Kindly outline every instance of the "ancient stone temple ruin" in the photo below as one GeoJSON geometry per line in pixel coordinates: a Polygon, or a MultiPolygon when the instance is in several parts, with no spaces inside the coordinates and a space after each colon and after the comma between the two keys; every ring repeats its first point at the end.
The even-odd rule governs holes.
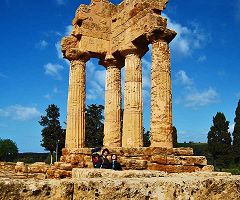
{"type": "Polygon", "coordinates": [[[110,149],[111,153],[116,153],[120,158],[121,163],[125,166],[125,169],[146,169],[159,170],[171,172],[188,171],[198,171],[203,169],[207,162],[205,157],[193,156],[193,149],[174,149],[172,142],[172,101],[170,55],[169,44],[176,36],[176,32],[167,28],[167,19],[160,15],[166,6],[168,0],[124,0],[119,5],[115,5],[107,0],[91,0],[90,5],[80,5],[73,20],[72,24],[73,28],[70,36],[63,38],[62,43],[62,50],[64,57],[70,61],[70,79],[69,84],[66,147],[63,151],[63,155],[61,161],[72,165],[72,167],[91,167],[91,152],[89,148],[85,148],[85,116],[86,84],[86,62],[92,58],[99,58],[99,64],[106,68],[105,114],[104,131],[104,146],[110,149]],[[151,86],[151,147],[143,148],[143,127],[142,70],[141,58],[147,53],[150,43],[152,47],[151,86]],[[125,67],[125,74],[123,127],[121,131],[121,109],[122,105],[121,76],[121,68],[125,67]]]}

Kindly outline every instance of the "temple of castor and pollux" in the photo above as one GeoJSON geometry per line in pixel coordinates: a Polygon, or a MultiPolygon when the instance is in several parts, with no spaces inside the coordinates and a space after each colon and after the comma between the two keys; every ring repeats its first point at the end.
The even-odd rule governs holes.
{"type": "Polygon", "coordinates": [[[111,153],[116,153],[124,169],[140,169],[159,170],[169,172],[189,172],[210,170],[213,168],[207,165],[207,159],[203,156],[194,156],[191,148],[173,148],[172,139],[172,100],[170,54],[169,43],[173,40],[177,33],[173,30],[167,28],[167,20],[161,14],[169,0],[125,0],[116,6],[107,0],[91,0],[90,5],[80,5],[72,22],[72,31],[70,36],[63,38],[61,45],[64,57],[70,61],[70,75],[68,101],[68,108],[66,138],[66,147],[63,151],[62,162],[71,163],[73,167],[92,167],[91,158],[91,149],[85,147],[85,116],[86,84],[86,62],[92,58],[99,58],[99,64],[105,67],[106,71],[104,141],[104,147],[107,147],[111,153]],[[143,147],[143,130],[142,126],[143,120],[142,78],[142,66],[141,59],[149,49],[148,46],[152,44],[151,86],[151,122],[150,126],[151,138],[151,147],[143,147]],[[121,69],[125,66],[125,74],[123,127],[121,129],[121,108],[122,104],[121,89],[121,69]]]}

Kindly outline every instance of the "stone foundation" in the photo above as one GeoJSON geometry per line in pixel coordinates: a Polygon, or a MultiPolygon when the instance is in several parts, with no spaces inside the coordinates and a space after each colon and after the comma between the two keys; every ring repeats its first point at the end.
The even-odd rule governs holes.
{"type": "Polygon", "coordinates": [[[123,200],[129,199],[136,200],[167,200],[171,199],[182,200],[196,199],[207,200],[229,200],[240,199],[240,176],[233,176],[228,173],[213,173],[201,172],[178,174],[168,174],[163,172],[132,170],[118,172],[111,170],[97,169],[74,169],[73,174],[74,178],[70,180],[38,180],[28,179],[24,180],[14,179],[0,178],[0,199],[3,200],[15,199],[20,200],[43,200],[47,199],[70,200],[86,200],[90,199],[107,200],[116,200],[114,199],[123,200]]]}
{"type": "MultiPolygon", "coordinates": [[[[110,154],[117,154],[118,160],[121,164],[124,170],[154,170],[166,172],[171,173],[192,172],[203,171],[214,171],[213,167],[207,165],[207,159],[203,156],[194,156],[193,149],[189,148],[175,148],[171,149],[155,147],[126,148],[120,147],[122,148],[109,148],[110,154]]],[[[61,162],[55,164],[55,168],[59,170],[65,170],[70,172],[74,168],[93,168],[91,158],[92,154],[90,148],[66,149],[66,147],[63,151],[63,155],[61,158],[61,162]]]]}

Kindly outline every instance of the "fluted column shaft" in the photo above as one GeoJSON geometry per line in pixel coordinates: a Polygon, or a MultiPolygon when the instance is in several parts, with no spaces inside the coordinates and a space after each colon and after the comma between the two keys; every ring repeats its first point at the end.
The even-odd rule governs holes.
{"type": "Polygon", "coordinates": [[[159,39],[152,42],[152,67],[151,74],[152,78],[151,87],[151,147],[162,147],[171,148],[173,147],[172,140],[172,97],[171,80],[170,57],[170,51],[168,43],[163,39],[159,39]]]}
{"type": "Polygon", "coordinates": [[[104,146],[109,147],[121,147],[121,70],[117,65],[116,63],[112,62],[107,66],[106,67],[106,78],[105,105],[105,109],[104,136],[104,146]]]}
{"type": "Polygon", "coordinates": [[[66,148],[81,148],[85,146],[85,110],[86,88],[85,89],[86,82],[86,76],[85,72],[86,64],[86,60],[73,60],[72,62],[71,60],[70,73],[69,83],[68,104],[67,124],[66,133],[66,148]]]}
{"type": "Polygon", "coordinates": [[[133,53],[127,55],[125,59],[125,77],[124,100],[124,109],[123,124],[122,147],[139,147],[143,146],[142,119],[142,70],[141,59],[139,55],[133,53]]]}

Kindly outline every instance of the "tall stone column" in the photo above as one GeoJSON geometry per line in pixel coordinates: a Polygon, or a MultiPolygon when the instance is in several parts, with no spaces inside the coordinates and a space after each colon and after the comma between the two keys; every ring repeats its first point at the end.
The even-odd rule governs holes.
{"type": "Polygon", "coordinates": [[[169,47],[168,42],[163,39],[157,39],[152,42],[152,67],[151,74],[152,78],[151,87],[151,147],[162,147],[171,148],[173,147],[172,140],[172,99],[171,80],[170,57],[170,51],[169,47]]]}
{"type": "Polygon", "coordinates": [[[88,59],[84,58],[82,58],[78,60],[71,60],[70,73],[69,83],[68,104],[67,124],[66,131],[66,148],[83,148],[85,145],[85,110],[86,88],[85,89],[86,82],[86,75],[85,73],[86,63],[88,59]]]}
{"type": "Polygon", "coordinates": [[[106,68],[106,72],[105,105],[105,112],[104,119],[105,117],[104,126],[104,146],[109,147],[121,147],[121,93],[121,69],[116,60],[108,60],[104,61],[104,65],[106,68]]]}
{"type": "Polygon", "coordinates": [[[143,140],[142,117],[142,70],[141,59],[138,54],[134,52],[135,53],[130,53],[126,55],[125,60],[125,77],[124,100],[124,107],[123,124],[122,147],[143,147],[143,140]]]}

